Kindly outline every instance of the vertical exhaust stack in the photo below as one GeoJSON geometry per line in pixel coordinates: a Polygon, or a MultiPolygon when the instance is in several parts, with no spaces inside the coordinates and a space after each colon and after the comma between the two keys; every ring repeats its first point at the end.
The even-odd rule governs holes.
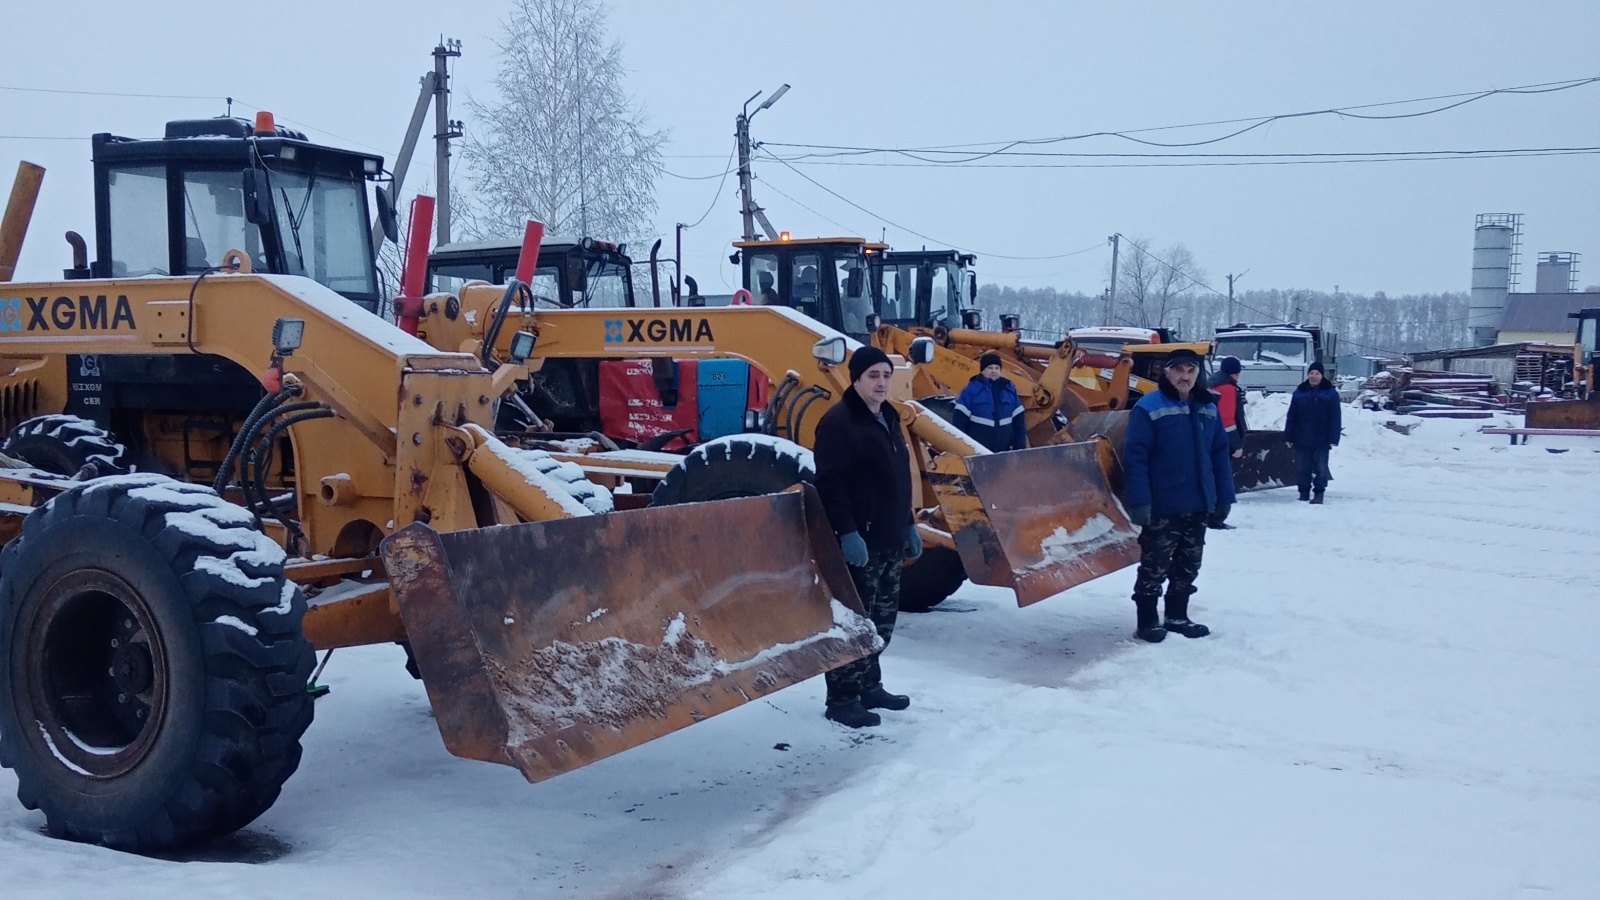
{"type": "Polygon", "coordinates": [[[41,187],[45,169],[35,164],[23,161],[19,165],[4,216],[0,221],[0,282],[9,282],[13,278],[24,240],[41,187]]]}
{"type": "Polygon", "coordinates": [[[1471,292],[1469,306],[1469,321],[1474,346],[1488,346],[1495,343],[1512,283],[1520,224],[1520,214],[1479,214],[1475,228],[1471,292]]]}

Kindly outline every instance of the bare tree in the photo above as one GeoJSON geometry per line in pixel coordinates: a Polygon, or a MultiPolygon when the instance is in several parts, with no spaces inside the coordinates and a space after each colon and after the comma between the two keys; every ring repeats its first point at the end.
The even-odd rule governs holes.
{"type": "Polygon", "coordinates": [[[494,103],[467,102],[472,114],[463,150],[473,194],[462,215],[464,233],[478,239],[515,237],[528,218],[538,218],[551,232],[588,234],[615,240],[636,240],[653,232],[650,223],[655,210],[654,185],[661,172],[661,149],[667,133],[649,130],[647,118],[625,93],[621,42],[607,38],[604,5],[598,0],[515,0],[498,46],[502,63],[495,82],[500,98],[494,103]]]}
{"type": "Polygon", "coordinates": [[[1182,243],[1174,244],[1158,255],[1150,250],[1151,242],[1147,237],[1125,240],[1126,251],[1119,271],[1118,308],[1114,313],[1117,323],[1152,328],[1173,326],[1181,319],[1194,317],[1185,313],[1194,303],[1196,292],[1205,275],[1190,251],[1182,243]]]}

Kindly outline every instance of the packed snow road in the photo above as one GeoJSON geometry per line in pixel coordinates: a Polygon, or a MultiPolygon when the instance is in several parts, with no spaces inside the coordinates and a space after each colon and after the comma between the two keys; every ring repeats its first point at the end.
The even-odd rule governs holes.
{"type": "MultiPolygon", "coordinates": [[[[1407,436],[1381,426],[1394,416],[1348,411],[1326,507],[1296,503],[1292,489],[1245,496],[1228,532],[1212,532],[1193,614],[1216,632],[1205,640],[1134,644],[1129,569],[1020,611],[1005,591],[969,586],[933,614],[906,617],[885,660],[889,688],[913,694],[914,706],[873,730],[851,733],[822,719],[820,678],[554,781],[528,786],[512,769],[452,759],[442,748],[420,686],[407,677],[394,647],[336,653],[301,767],[274,808],[241,836],[182,861],[145,859],[45,838],[41,818],[16,804],[12,774],[0,772],[0,868],[7,897],[833,897],[1600,897],[1600,770],[1593,764],[1600,741],[1600,660],[1591,638],[1600,534],[1600,444],[1554,453],[1473,434],[1480,423],[1428,421],[1407,436]]],[[[1257,403],[1258,426],[1282,411],[1257,403]]]]}

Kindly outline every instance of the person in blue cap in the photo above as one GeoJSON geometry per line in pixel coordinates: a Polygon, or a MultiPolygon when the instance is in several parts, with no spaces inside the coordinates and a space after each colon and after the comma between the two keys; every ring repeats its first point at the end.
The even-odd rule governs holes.
{"type": "Polygon", "coordinates": [[[1214,395],[1198,384],[1202,359],[1192,350],[1178,349],[1166,360],[1156,391],[1143,396],[1131,410],[1124,450],[1125,488],[1130,521],[1140,526],[1141,557],[1133,594],[1137,619],[1135,637],[1153,643],[1162,641],[1169,630],[1194,639],[1210,634],[1209,628],[1190,619],[1188,609],[1202,561],[1207,524],[1212,515],[1225,518],[1235,498],[1228,441],[1214,395]],[[1164,621],[1157,612],[1164,582],[1166,587],[1164,621]]]}

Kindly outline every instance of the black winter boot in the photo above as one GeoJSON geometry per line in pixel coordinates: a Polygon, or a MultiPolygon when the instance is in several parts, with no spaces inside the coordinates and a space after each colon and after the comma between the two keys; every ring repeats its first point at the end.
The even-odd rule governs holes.
{"type": "Polygon", "coordinates": [[[1162,625],[1156,607],[1156,598],[1145,599],[1135,598],[1137,620],[1135,638],[1151,643],[1158,643],[1166,638],[1166,630],[1162,625]]]}
{"type": "Polygon", "coordinates": [[[1320,505],[1324,503],[1324,491],[1319,490],[1314,492],[1312,499],[1309,501],[1314,505],[1320,505]]]}
{"type": "Polygon", "coordinates": [[[851,728],[874,727],[881,724],[881,716],[867,710],[859,699],[852,699],[827,704],[825,718],[851,728]]]}
{"type": "Polygon", "coordinates": [[[1311,498],[1309,488],[1300,488],[1298,498],[1299,501],[1309,501],[1311,498]]]}
{"type": "Polygon", "coordinates": [[[1191,621],[1187,614],[1189,595],[1179,596],[1169,594],[1166,599],[1166,615],[1164,625],[1166,631],[1177,633],[1187,638],[1200,638],[1210,634],[1209,628],[1202,624],[1191,621]]]}
{"type": "Polygon", "coordinates": [[[895,711],[905,710],[910,706],[911,700],[909,696],[889,693],[880,685],[864,691],[860,701],[864,709],[885,709],[895,711]]]}

